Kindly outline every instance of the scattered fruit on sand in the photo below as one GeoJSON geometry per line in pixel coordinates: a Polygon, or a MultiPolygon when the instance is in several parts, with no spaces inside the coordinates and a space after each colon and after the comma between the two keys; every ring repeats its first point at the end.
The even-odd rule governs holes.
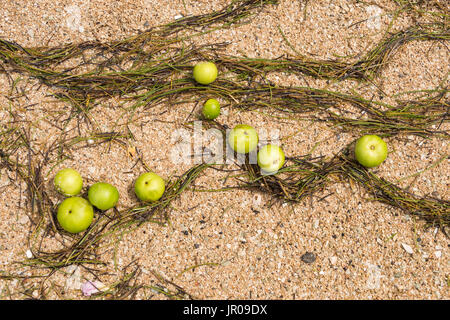
{"type": "Polygon", "coordinates": [[[357,140],[355,147],[355,157],[358,162],[362,165],[369,168],[378,166],[386,159],[388,151],[386,142],[376,135],[364,135],[357,140]]]}
{"type": "Polygon", "coordinates": [[[209,84],[215,81],[216,77],[217,79],[218,71],[216,66],[214,63],[210,62],[203,61],[198,63],[194,66],[193,73],[194,79],[199,83],[205,85],[209,84]]]}
{"type": "Polygon", "coordinates": [[[89,189],[88,194],[88,198],[91,204],[97,208],[104,211],[109,209],[113,207],[117,204],[119,197],[119,193],[116,187],[110,184],[102,182],[99,182],[92,185],[89,189]]]}
{"type": "Polygon", "coordinates": [[[285,155],[283,151],[279,146],[273,144],[269,144],[262,147],[259,151],[257,156],[257,160],[258,164],[264,173],[274,173],[278,171],[284,164],[285,160],[285,155]]]}
{"type": "Polygon", "coordinates": [[[78,194],[82,190],[83,184],[83,180],[80,174],[75,170],[70,168],[66,168],[57,172],[54,179],[54,183],[56,190],[66,196],[74,196],[78,194]]]}
{"type": "Polygon", "coordinates": [[[83,231],[87,229],[91,224],[93,220],[94,211],[92,205],[86,199],[79,197],[71,197],[64,200],[59,206],[57,212],[57,220],[63,229],[71,233],[78,233],[83,231]]]}
{"type": "Polygon", "coordinates": [[[258,135],[255,129],[251,126],[244,124],[239,124],[234,127],[230,132],[228,136],[228,142],[232,149],[238,153],[244,154],[255,150],[258,144],[258,135]]]}
{"type": "Polygon", "coordinates": [[[205,103],[202,110],[202,113],[205,118],[209,120],[212,120],[216,118],[220,115],[220,103],[215,99],[210,99],[205,102],[205,103]]]}
{"type": "Polygon", "coordinates": [[[163,179],[158,175],[152,172],[147,172],[139,176],[135,183],[135,191],[136,195],[140,200],[145,201],[158,201],[162,196],[165,190],[165,183],[163,179]]]}

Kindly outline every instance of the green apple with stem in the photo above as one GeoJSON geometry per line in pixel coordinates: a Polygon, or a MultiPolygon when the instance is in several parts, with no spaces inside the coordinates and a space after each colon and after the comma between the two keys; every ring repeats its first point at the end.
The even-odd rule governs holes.
{"type": "Polygon", "coordinates": [[[270,174],[276,173],[284,164],[285,160],[285,155],[283,151],[279,146],[273,144],[269,144],[262,147],[258,152],[257,158],[257,162],[261,169],[262,169],[263,173],[270,174]]]}
{"type": "Polygon", "coordinates": [[[239,124],[234,127],[230,132],[228,136],[228,142],[232,149],[238,153],[244,154],[252,151],[257,148],[258,142],[258,135],[255,129],[251,126],[244,124],[239,124]]]}
{"type": "Polygon", "coordinates": [[[135,183],[135,192],[137,197],[141,200],[145,202],[152,201],[150,202],[158,201],[162,196],[165,190],[165,183],[163,179],[158,175],[152,172],[148,172],[141,174],[138,178],[135,183]]]}
{"type": "Polygon", "coordinates": [[[206,85],[211,83],[214,82],[217,77],[218,73],[218,72],[217,68],[215,64],[211,62],[204,61],[196,64],[193,69],[193,76],[196,81],[201,84],[206,85]]]}
{"type": "Polygon", "coordinates": [[[205,103],[202,110],[202,113],[205,118],[209,120],[212,120],[216,118],[220,115],[220,103],[215,99],[210,99],[205,102],[205,103]]]}
{"type": "Polygon", "coordinates": [[[386,159],[388,151],[386,142],[377,135],[365,135],[361,137],[356,141],[354,152],[356,160],[362,165],[369,168],[378,166],[386,159]]]}
{"type": "Polygon", "coordinates": [[[75,170],[70,168],[66,168],[57,172],[54,179],[54,184],[56,189],[61,193],[66,196],[74,196],[78,194],[82,190],[83,184],[83,180],[80,174],[75,170]]]}
{"type": "Polygon", "coordinates": [[[87,229],[91,224],[93,220],[94,211],[92,205],[86,199],[79,197],[71,197],[66,199],[58,206],[57,213],[57,220],[62,228],[67,231],[71,233],[78,233],[83,231],[87,229]]]}
{"type": "Polygon", "coordinates": [[[116,187],[110,184],[102,182],[99,182],[94,184],[89,188],[88,193],[88,198],[91,204],[97,208],[104,211],[109,209],[113,207],[117,204],[119,197],[119,193],[116,187]]]}

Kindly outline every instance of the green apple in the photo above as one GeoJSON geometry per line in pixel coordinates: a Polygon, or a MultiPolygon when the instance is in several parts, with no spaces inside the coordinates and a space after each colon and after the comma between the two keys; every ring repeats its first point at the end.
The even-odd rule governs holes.
{"type": "Polygon", "coordinates": [[[75,170],[70,168],[66,168],[57,172],[54,179],[54,183],[55,187],[58,191],[66,196],[74,196],[78,194],[81,190],[83,186],[83,180],[80,174],[75,170]]]}
{"type": "Polygon", "coordinates": [[[215,63],[203,61],[205,62],[200,62],[196,64],[193,70],[193,74],[194,78],[198,83],[206,85],[212,83],[217,77],[218,71],[216,65],[214,64],[215,63]]]}
{"type": "Polygon", "coordinates": [[[162,196],[165,190],[165,183],[163,179],[158,175],[152,172],[147,172],[139,176],[135,183],[135,191],[136,195],[140,200],[145,201],[158,201],[162,196]]]}
{"type": "Polygon", "coordinates": [[[355,146],[355,157],[358,162],[362,165],[369,168],[378,166],[386,159],[388,151],[387,148],[387,144],[379,136],[375,135],[364,135],[357,140],[355,146]]]}
{"type": "Polygon", "coordinates": [[[212,120],[218,117],[220,113],[220,103],[215,99],[210,99],[206,101],[203,107],[202,112],[205,118],[211,120],[212,120]]]}
{"type": "Polygon", "coordinates": [[[283,151],[278,145],[269,144],[262,147],[259,151],[257,157],[258,166],[259,165],[263,172],[268,173],[274,173],[278,171],[284,164],[285,160],[285,155],[283,151]]]}
{"type": "Polygon", "coordinates": [[[113,207],[117,204],[119,197],[119,193],[117,189],[112,185],[107,183],[99,182],[94,184],[89,188],[88,193],[88,198],[91,204],[99,209],[104,211],[109,209],[113,207]]]}
{"type": "Polygon", "coordinates": [[[67,231],[71,233],[78,233],[83,231],[87,229],[91,224],[93,220],[94,211],[92,205],[86,199],[79,197],[71,197],[65,199],[59,206],[57,212],[57,219],[62,228],[67,231]]]}
{"type": "Polygon", "coordinates": [[[228,138],[228,142],[232,149],[238,153],[244,154],[253,151],[257,147],[258,143],[258,136],[256,130],[252,127],[248,125],[243,124],[239,124],[234,127],[229,134],[228,138]]]}

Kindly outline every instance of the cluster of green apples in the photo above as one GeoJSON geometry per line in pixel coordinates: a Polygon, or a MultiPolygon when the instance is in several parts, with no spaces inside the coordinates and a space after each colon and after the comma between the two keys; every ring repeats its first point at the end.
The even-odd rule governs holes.
{"type": "MultiPolygon", "coordinates": [[[[228,143],[234,151],[240,154],[246,154],[255,150],[258,146],[259,138],[255,128],[246,124],[237,124],[230,132],[228,136],[228,143]]],[[[268,144],[260,148],[257,154],[257,162],[263,174],[272,174],[277,172],[285,164],[285,154],[280,146],[273,144],[268,144]]]]}
{"type": "MultiPolygon", "coordinates": [[[[89,187],[88,194],[88,200],[78,196],[83,187],[83,180],[80,174],[75,170],[68,167],[57,172],[54,179],[54,183],[56,190],[67,197],[58,207],[57,212],[57,221],[63,229],[71,233],[78,233],[87,229],[92,223],[94,215],[94,207],[102,211],[105,211],[115,207],[119,199],[119,193],[116,187],[108,183],[102,182],[98,182],[89,187]]],[[[159,200],[162,196],[165,190],[165,182],[161,177],[152,172],[147,172],[140,175],[136,181],[134,187],[136,196],[142,201],[146,202],[159,200]]]]}
{"type": "MultiPolygon", "coordinates": [[[[233,150],[242,154],[248,153],[254,150],[258,144],[258,136],[256,131],[252,126],[241,124],[235,127],[230,133],[228,141],[233,150]]],[[[276,172],[284,165],[285,157],[283,150],[279,146],[272,144],[268,144],[260,149],[257,156],[258,164],[261,168],[263,172],[268,174],[276,172]]],[[[193,69],[193,78],[199,83],[205,85],[211,84],[217,78],[218,72],[216,65],[212,62],[203,61],[196,64],[193,69]]],[[[220,115],[220,103],[215,99],[208,99],[203,106],[202,113],[205,118],[212,121],[220,115]]]]}
{"type": "MultiPolygon", "coordinates": [[[[354,151],[356,160],[362,165],[369,168],[378,166],[387,158],[387,145],[379,136],[373,135],[364,135],[357,140],[354,151]]],[[[245,154],[251,152],[257,148],[258,142],[258,136],[256,130],[251,126],[244,124],[239,124],[229,134],[228,141],[233,150],[238,153],[245,154]]],[[[263,173],[270,174],[278,171],[284,165],[285,159],[285,155],[283,151],[279,146],[272,144],[264,145],[258,152],[257,157],[257,162],[263,173]]],[[[196,64],[193,69],[193,77],[199,83],[205,85],[211,84],[217,78],[218,72],[216,65],[212,62],[203,61],[196,64]]],[[[220,103],[215,99],[210,99],[205,102],[202,110],[203,116],[210,121],[216,118],[220,115],[220,103]]]]}
{"type": "MultiPolygon", "coordinates": [[[[196,82],[204,85],[208,85],[215,81],[218,75],[218,71],[216,65],[212,62],[207,61],[203,61],[196,64],[193,69],[193,76],[196,82]]],[[[220,115],[220,103],[215,99],[208,99],[203,106],[202,113],[205,119],[212,120],[216,118],[220,115]]]]}

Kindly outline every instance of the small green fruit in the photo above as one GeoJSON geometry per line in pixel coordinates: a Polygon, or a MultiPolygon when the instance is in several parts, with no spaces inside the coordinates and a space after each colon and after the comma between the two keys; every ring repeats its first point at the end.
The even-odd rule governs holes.
{"type": "Polygon", "coordinates": [[[92,185],[89,189],[88,194],[88,198],[91,204],[99,209],[104,211],[109,209],[113,207],[117,204],[119,197],[119,193],[116,187],[107,183],[99,182],[92,185]]]}
{"type": "Polygon", "coordinates": [[[220,103],[215,99],[210,99],[206,101],[203,107],[202,113],[206,119],[212,120],[216,118],[220,115],[220,103]]]}
{"type": "Polygon", "coordinates": [[[57,212],[57,219],[62,228],[67,231],[71,233],[78,233],[83,231],[87,229],[91,224],[93,220],[93,215],[94,213],[92,205],[85,199],[80,197],[71,197],[64,200],[59,206],[57,212]]]}
{"type": "Polygon", "coordinates": [[[232,149],[238,153],[244,154],[253,151],[257,147],[258,143],[258,136],[256,130],[252,127],[248,125],[243,124],[239,124],[234,127],[229,134],[228,138],[228,142],[232,149]]]}
{"type": "Polygon", "coordinates": [[[388,151],[386,143],[379,136],[375,135],[364,135],[357,140],[355,147],[355,156],[357,161],[362,165],[369,168],[378,166],[386,159],[388,151]]]}
{"type": "Polygon", "coordinates": [[[158,201],[162,196],[165,190],[165,183],[163,179],[158,175],[152,172],[148,172],[139,176],[135,183],[135,191],[136,195],[140,200],[145,201],[158,201]]]}
{"type": "Polygon", "coordinates": [[[78,194],[81,190],[83,186],[83,180],[80,174],[76,170],[69,168],[60,170],[55,176],[54,183],[56,190],[66,196],[74,196],[78,194]]]}
{"type": "Polygon", "coordinates": [[[217,68],[215,64],[211,62],[200,62],[195,65],[195,66],[193,70],[193,74],[194,78],[198,83],[206,85],[211,83],[214,82],[217,77],[218,72],[217,68]]]}
{"type": "Polygon", "coordinates": [[[266,173],[274,173],[278,171],[284,164],[285,160],[285,155],[283,151],[278,145],[269,144],[262,147],[259,151],[257,156],[257,160],[258,164],[262,170],[266,173]]]}

